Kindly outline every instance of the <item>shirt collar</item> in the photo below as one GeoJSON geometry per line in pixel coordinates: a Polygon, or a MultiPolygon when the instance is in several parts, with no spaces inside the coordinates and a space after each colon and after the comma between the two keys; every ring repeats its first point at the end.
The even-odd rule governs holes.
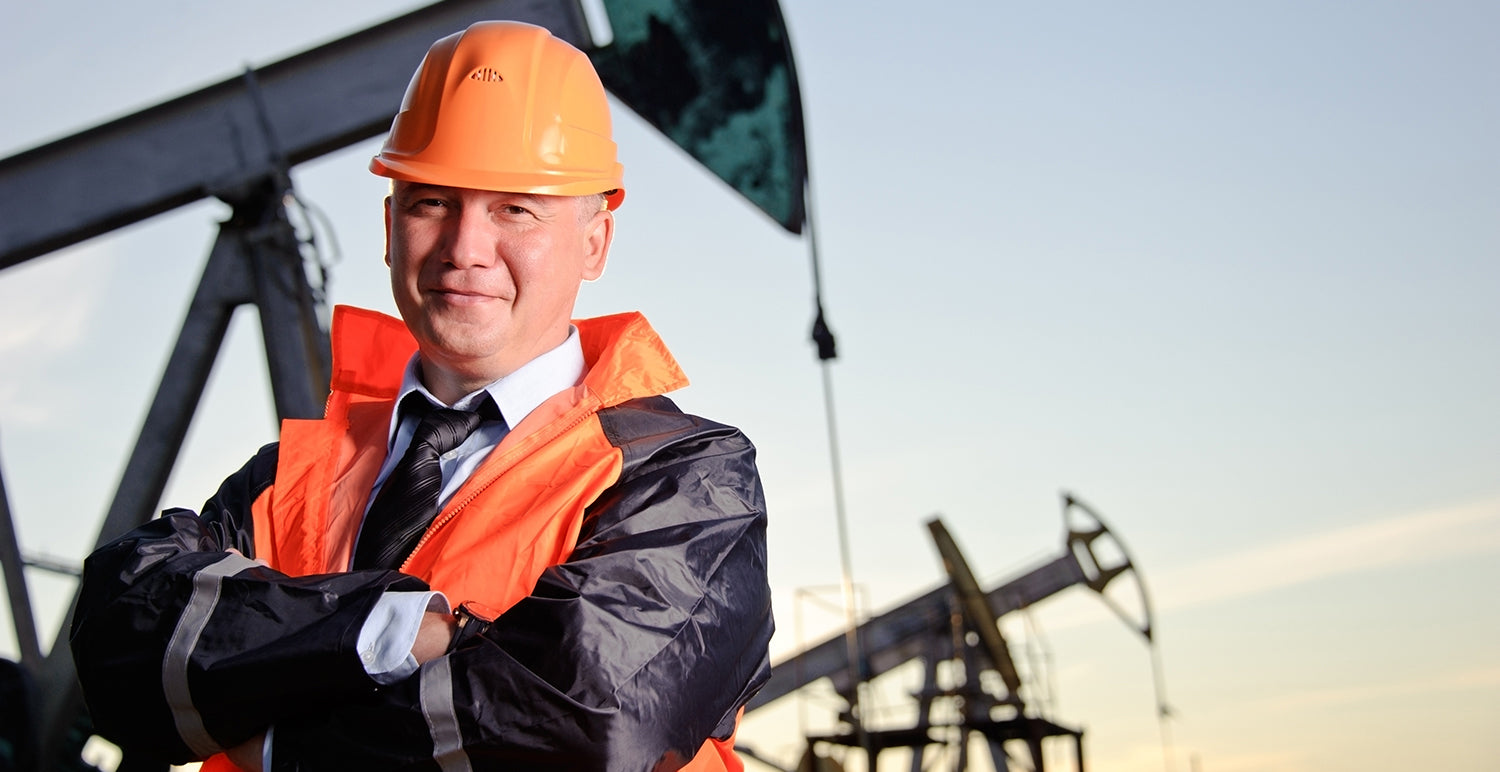
{"type": "MultiPolygon", "coordinates": [[[[580,339],[576,327],[570,325],[568,337],[562,344],[540,355],[513,372],[462,398],[451,405],[446,405],[432,395],[420,381],[420,353],[413,354],[407,364],[396,400],[398,406],[411,392],[419,392],[436,406],[464,410],[476,410],[481,396],[487,393],[499,409],[507,425],[513,428],[535,409],[550,397],[581,382],[586,370],[580,339]]],[[[394,436],[400,420],[400,410],[392,413],[390,435],[394,436]]]]}

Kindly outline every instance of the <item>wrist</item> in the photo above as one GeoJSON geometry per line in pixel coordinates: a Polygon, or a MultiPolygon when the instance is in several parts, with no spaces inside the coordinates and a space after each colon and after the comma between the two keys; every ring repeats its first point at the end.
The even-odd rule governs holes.
{"type": "Polygon", "coordinates": [[[411,654],[421,664],[446,654],[458,631],[458,623],[453,614],[429,611],[424,613],[411,654]]]}
{"type": "Polygon", "coordinates": [[[453,612],[456,623],[456,629],[448,649],[449,654],[470,639],[481,635],[487,631],[497,616],[493,609],[473,602],[461,603],[453,612]]]}

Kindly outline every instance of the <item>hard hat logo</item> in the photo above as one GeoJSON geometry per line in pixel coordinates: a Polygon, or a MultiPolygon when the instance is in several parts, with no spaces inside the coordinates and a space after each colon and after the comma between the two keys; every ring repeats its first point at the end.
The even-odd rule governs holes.
{"type": "Polygon", "coordinates": [[[434,43],[414,76],[384,146],[369,166],[373,173],[395,179],[473,189],[558,195],[606,194],[608,208],[615,209],[623,199],[623,166],[618,162],[606,92],[587,56],[541,27],[515,22],[480,22],[434,43]]]}

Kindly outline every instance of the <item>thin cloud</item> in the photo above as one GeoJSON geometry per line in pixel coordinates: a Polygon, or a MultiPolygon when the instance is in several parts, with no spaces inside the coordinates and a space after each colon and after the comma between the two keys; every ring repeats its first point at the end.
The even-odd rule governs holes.
{"type": "Polygon", "coordinates": [[[1199,561],[1148,579],[1159,609],[1190,607],[1261,593],[1330,577],[1456,557],[1500,552],[1500,498],[1409,514],[1347,527],[1199,561]]]}
{"type": "MultiPolygon", "coordinates": [[[[0,354],[9,360],[15,355],[62,354],[82,341],[92,311],[109,279],[109,270],[82,270],[78,260],[68,258],[82,255],[60,255],[28,262],[0,272],[0,354]]],[[[108,265],[110,260],[87,258],[88,265],[108,265]]]]}
{"type": "Polygon", "coordinates": [[[1500,686],[1500,666],[1485,666],[1395,682],[1381,682],[1349,687],[1303,690],[1264,699],[1264,710],[1285,711],[1329,708],[1348,705],[1391,703],[1401,699],[1441,693],[1451,693],[1478,690],[1490,691],[1500,686]]]}
{"type": "Polygon", "coordinates": [[[79,356],[113,274],[110,257],[97,252],[110,249],[102,243],[35,260],[0,271],[0,361],[4,362],[8,376],[0,386],[0,417],[11,423],[42,424],[52,420],[51,404],[33,378],[48,371],[52,363],[79,356]],[[22,376],[34,376],[29,383],[22,376]]]}
{"type": "MultiPolygon", "coordinates": [[[[1208,558],[1144,575],[1156,613],[1245,597],[1332,577],[1473,555],[1500,554],[1500,497],[1472,503],[1418,512],[1340,528],[1208,558]]],[[[1086,604],[1051,616],[1047,627],[1053,631],[1105,621],[1111,617],[1086,604]]],[[[1128,574],[1110,585],[1108,594],[1132,620],[1140,617],[1139,598],[1128,574]]]]}

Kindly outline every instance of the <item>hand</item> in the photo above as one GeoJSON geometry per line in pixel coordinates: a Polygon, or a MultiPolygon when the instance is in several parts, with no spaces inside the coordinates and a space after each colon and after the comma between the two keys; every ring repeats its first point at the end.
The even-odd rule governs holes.
{"type": "Polygon", "coordinates": [[[261,733],[238,745],[225,750],[228,759],[244,772],[263,772],[263,757],[265,741],[265,734],[261,733]]]}
{"type": "Polygon", "coordinates": [[[424,613],[417,637],[412,648],[412,656],[421,664],[444,655],[458,631],[457,621],[452,614],[428,611],[424,613]]]}

